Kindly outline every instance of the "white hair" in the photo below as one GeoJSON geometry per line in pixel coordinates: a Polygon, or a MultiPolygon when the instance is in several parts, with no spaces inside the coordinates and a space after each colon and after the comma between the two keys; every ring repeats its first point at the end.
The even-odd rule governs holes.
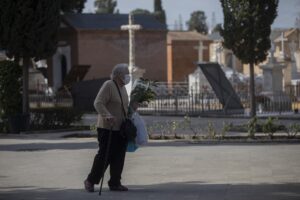
{"type": "Polygon", "coordinates": [[[115,65],[113,69],[112,68],[111,79],[113,79],[117,76],[125,74],[128,70],[128,64],[124,63],[120,63],[120,64],[115,65]]]}

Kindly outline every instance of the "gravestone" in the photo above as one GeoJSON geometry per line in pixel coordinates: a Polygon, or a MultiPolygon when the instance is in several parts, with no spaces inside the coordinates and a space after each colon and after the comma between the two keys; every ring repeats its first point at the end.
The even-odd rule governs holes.
{"type": "Polygon", "coordinates": [[[195,71],[191,74],[190,73],[188,77],[189,89],[189,94],[191,95],[195,95],[200,94],[203,90],[204,89],[211,89],[210,85],[205,76],[201,70],[201,69],[197,67],[195,71]]]}
{"type": "MultiPolygon", "coordinates": [[[[189,89],[189,94],[191,95],[200,94],[201,91],[205,88],[209,88],[209,84],[206,78],[201,70],[197,67],[195,71],[191,74],[190,73],[188,77],[189,89]]],[[[203,50],[209,49],[205,46],[204,46],[202,41],[199,41],[199,45],[194,47],[198,52],[198,63],[203,62],[203,50]]]]}
{"type": "Polygon", "coordinates": [[[46,91],[46,87],[47,83],[44,76],[42,72],[35,68],[30,67],[29,70],[29,81],[28,83],[30,92],[33,93],[44,93],[46,91]]]}
{"type": "Polygon", "coordinates": [[[226,77],[224,72],[221,68],[221,66],[217,63],[198,63],[198,65],[207,79],[210,85],[211,86],[220,102],[223,106],[223,112],[226,114],[242,114],[244,113],[244,109],[239,97],[234,90],[231,84],[227,78],[226,77]]]}
{"type": "Polygon", "coordinates": [[[275,57],[274,56],[274,46],[272,43],[272,46],[270,50],[268,61],[266,64],[260,65],[260,67],[263,71],[263,90],[259,95],[263,100],[262,102],[258,102],[258,105],[263,108],[260,109],[260,111],[265,110],[278,111],[280,112],[284,110],[289,110],[291,106],[291,102],[289,98],[283,91],[283,69],[287,67],[282,63],[277,61],[275,57]]]}
{"type": "Polygon", "coordinates": [[[266,93],[275,93],[282,92],[283,90],[283,70],[286,66],[282,63],[277,62],[276,58],[274,56],[274,45],[272,45],[269,56],[268,61],[266,64],[260,65],[260,67],[263,71],[263,92],[266,93]]]}

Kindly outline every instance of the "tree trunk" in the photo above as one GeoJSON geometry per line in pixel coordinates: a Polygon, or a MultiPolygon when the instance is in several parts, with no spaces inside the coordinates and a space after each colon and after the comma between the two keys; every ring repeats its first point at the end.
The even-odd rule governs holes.
{"type": "Polygon", "coordinates": [[[29,74],[30,58],[24,58],[23,61],[23,83],[22,100],[22,108],[23,114],[29,114],[29,88],[28,86],[29,74]]]}
{"type": "Polygon", "coordinates": [[[255,90],[255,86],[254,69],[254,63],[250,63],[249,65],[250,69],[250,83],[249,87],[250,99],[250,107],[251,111],[250,114],[251,118],[255,117],[256,115],[256,107],[255,90]]]}

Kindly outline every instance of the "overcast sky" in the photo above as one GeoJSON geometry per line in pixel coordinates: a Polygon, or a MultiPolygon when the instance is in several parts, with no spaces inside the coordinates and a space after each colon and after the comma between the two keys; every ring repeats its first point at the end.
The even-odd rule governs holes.
{"type": "MultiPolygon", "coordinates": [[[[215,12],[216,23],[223,23],[223,15],[221,7],[219,0],[162,0],[163,8],[165,9],[167,17],[167,23],[170,29],[173,28],[176,20],[179,21],[180,15],[184,26],[186,21],[190,18],[191,13],[196,10],[202,10],[206,13],[207,19],[207,23],[210,25],[212,22],[212,16],[215,12]]],[[[279,0],[278,15],[273,25],[274,28],[289,28],[294,26],[295,19],[300,12],[300,0],[279,0]]],[[[128,13],[132,10],[139,8],[148,9],[149,11],[153,11],[153,4],[154,0],[117,0],[117,9],[119,9],[120,13],[128,13]]],[[[84,12],[94,12],[94,0],[87,0],[84,12]]]]}

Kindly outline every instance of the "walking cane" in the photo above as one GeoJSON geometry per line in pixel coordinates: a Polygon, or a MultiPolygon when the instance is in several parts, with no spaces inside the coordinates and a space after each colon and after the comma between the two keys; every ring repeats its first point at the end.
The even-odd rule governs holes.
{"type": "Polygon", "coordinates": [[[112,132],[112,125],[111,125],[109,134],[108,139],[107,147],[106,149],[104,163],[102,174],[102,177],[100,187],[99,196],[101,196],[102,189],[104,177],[107,163],[108,161],[109,151],[111,142],[112,132]]]}

